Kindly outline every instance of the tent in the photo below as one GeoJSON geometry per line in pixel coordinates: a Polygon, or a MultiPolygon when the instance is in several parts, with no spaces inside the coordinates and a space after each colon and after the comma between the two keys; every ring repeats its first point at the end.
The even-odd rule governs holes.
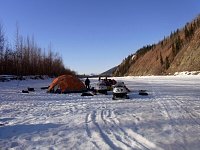
{"type": "Polygon", "coordinates": [[[85,86],[81,80],[75,76],[71,75],[62,75],[60,76],[53,80],[53,81],[50,85],[47,92],[54,93],[73,93],[86,91],[86,87],[85,86]]]}

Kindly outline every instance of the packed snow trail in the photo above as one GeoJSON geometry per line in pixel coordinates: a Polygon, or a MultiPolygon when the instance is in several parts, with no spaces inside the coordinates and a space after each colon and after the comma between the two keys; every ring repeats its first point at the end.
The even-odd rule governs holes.
{"type": "MultiPolygon", "coordinates": [[[[81,97],[79,93],[73,94],[49,94],[45,91],[39,88],[50,84],[51,80],[35,80],[22,81],[17,85],[18,81],[5,82],[0,83],[0,149],[57,149],[121,149],[162,150],[160,149],[171,150],[175,149],[182,150],[198,150],[200,146],[200,76],[163,76],[161,77],[134,77],[114,78],[118,81],[123,81],[132,92],[129,95],[130,99],[122,100],[112,100],[112,92],[108,92],[108,95],[97,95],[90,97],[81,97]],[[28,94],[21,93],[21,90],[31,86],[37,90],[28,94]],[[138,90],[146,89],[150,95],[146,96],[138,95],[138,90]]],[[[99,79],[91,79],[93,86],[99,79]]]]}

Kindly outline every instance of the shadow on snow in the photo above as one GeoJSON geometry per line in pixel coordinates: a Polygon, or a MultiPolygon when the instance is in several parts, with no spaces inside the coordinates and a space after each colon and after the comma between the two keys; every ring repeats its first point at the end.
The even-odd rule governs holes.
{"type": "Polygon", "coordinates": [[[58,124],[55,124],[49,123],[47,124],[32,124],[26,125],[22,124],[20,125],[6,126],[0,127],[0,139],[4,139],[11,138],[17,136],[19,136],[23,134],[27,134],[36,133],[44,131],[47,131],[52,128],[56,128],[62,125],[58,124]]]}

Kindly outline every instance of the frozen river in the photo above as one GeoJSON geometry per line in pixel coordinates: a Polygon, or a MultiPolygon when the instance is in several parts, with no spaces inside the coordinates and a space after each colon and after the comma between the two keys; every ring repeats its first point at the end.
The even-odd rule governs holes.
{"type": "MultiPolygon", "coordinates": [[[[192,76],[160,76],[138,77],[132,77],[114,78],[118,81],[123,81],[131,91],[129,94],[130,99],[112,101],[112,91],[105,95],[97,95],[89,97],[82,97],[80,93],[72,94],[48,94],[45,90],[41,90],[40,87],[49,85],[52,80],[30,80],[22,81],[0,82],[0,148],[2,150],[11,148],[16,149],[71,149],[105,149],[140,149],[144,150],[148,149],[183,150],[199,150],[200,146],[200,75],[192,76]],[[28,87],[34,87],[37,91],[27,94],[22,93],[20,91],[28,87]],[[149,96],[142,96],[138,94],[138,90],[148,90],[149,96]]],[[[94,86],[98,79],[91,79],[94,86]]]]}

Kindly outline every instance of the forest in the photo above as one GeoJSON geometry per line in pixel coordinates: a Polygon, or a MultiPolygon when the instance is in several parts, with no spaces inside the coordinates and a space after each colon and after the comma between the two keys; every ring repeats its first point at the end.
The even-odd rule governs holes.
{"type": "Polygon", "coordinates": [[[14,40],[13,44],[6,39],[5,32],[2,24],[0,22],[0,75],[15,75],[19,76],[36,75],[42,75],[57,76],[63,74],[75,74],[75,72],[64,66],[62,58],[59,54],[59,53],[52,51],[52,47],[50,43],[47,49],[39,47],[35,40],[34,36],[29,36],[29,35],[25,37],[21,35],[20,35],[18,26],[16,27],[16,31],[14,40]]]}

